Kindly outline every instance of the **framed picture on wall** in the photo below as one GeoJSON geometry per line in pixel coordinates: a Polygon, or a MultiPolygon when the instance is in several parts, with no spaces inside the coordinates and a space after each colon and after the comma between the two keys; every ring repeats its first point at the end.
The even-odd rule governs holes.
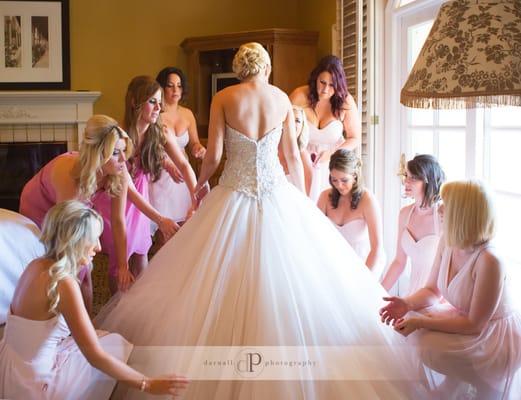
{"type": "Polygon", "coordinates": [[[48,1],[44,0],[0,1],[0,90],[70,90],[69,18],[69,0],[48,1]]]}

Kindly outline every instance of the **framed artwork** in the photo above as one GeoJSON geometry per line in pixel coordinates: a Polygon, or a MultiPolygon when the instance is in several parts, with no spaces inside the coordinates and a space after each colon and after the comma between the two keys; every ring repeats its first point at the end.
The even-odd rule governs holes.
{"type": "Polygon", "coordinates": [[[70,90],[69,18],[69,0],[48,1],[42,0],[0,1],[0,90],[70,90]]]}

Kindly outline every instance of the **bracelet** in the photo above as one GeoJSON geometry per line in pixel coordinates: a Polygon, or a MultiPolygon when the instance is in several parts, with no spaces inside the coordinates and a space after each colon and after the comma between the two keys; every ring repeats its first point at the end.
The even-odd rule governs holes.
{"type": "Polygon", "coordinates": [[[147,377],[143,376],[140,386],[139,390],[142,392],[145,392],[146,386],[146,378],[147,377]]]}

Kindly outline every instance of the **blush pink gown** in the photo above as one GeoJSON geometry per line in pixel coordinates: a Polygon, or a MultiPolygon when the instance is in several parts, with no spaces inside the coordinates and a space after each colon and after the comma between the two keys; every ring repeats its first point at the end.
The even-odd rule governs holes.
{"type": "MultiPolygon", "coordinates": [[[[185,182],[175,183],[167,171],[163,169],[159,180],[154,182],[149,182],[149,194],[150,202],[162,215],[172,219],[177,222],[185,221],[188,212],[192,205],[190,192],[185,182]]],[[[186,155],[185,149],[189,141],[188,130],[181,135],[176,137],[177,143],[186,155]]],[[[157,225],[153,222],[151,227],[154,232],[157,228],[157,225]]]]}
{"type": "MultiPolygon", "coordinates": [[[[29,400],[35,399],[49,400],[82,399],[108,399],[117,381],[90,365],[73,340],[64,318],[60,315],[48,320],[41,321],[26,319],[9,313],[3,339],[0,343],[0,399],[29,400]]],[[[118,334],[105,334],[105,332],[98,332],[100,343],[104,350],[126,363],[133,346],[118,334]]]]}
{"type": "Polygon", "coordinates": [[[409,258],[411,271],[408,287],[403,296],[409,295],[424,287],[429,277],[437,250],[441,234],[439,224],[438,210],[436,205],[434,209],[434,234],[428,235],[418,240],[414,239],[407,227],[409,223],[414,207],[412,207],[405,224],[401,239],[401,246],[409,258]]]}
{"type": "MultiPolygon", "coordinates": [[[[343,123],[339,120],[334,120],[321,129],[308,122],[309,130],[309,142],[307,148],[308,152],[317,156],[324,151],[334,152],[344,141],[343,132],[343,123]]],[[[329,157],[314,165],[312,172],[311,184],[309,197],[316,203],[321,193],[330,187],[329,180],[329,157]]]]}
{"type": "MultiPolygon", "coordinates": [[[[491,319],[480,333],[467,335],[424,330],[419,330],[416,338],[421,350],[421,357],[425,365],[437,372],[458,380],[463,385],[471,382],[476,387],[484,383],[494,390],[496,397],[490,395],[486,398],[515,400],[521,398],[521,324],[521,313],[512,305],[510,284],[507,275],[495,309],[491,319]]],[[[479,255],[489,244],[485,244],[478,248],[452,280],[448,283],[448,271],[452,252],[451,248],[444,248],[437,285],[446,301],[456,308],[457,312],[465,315],[469,313],[474,296],[475,274],[474,270],[476,261],[479,255]]],[[[443,393],[444,398],[452,398],[450,393],[443,393]]]]}

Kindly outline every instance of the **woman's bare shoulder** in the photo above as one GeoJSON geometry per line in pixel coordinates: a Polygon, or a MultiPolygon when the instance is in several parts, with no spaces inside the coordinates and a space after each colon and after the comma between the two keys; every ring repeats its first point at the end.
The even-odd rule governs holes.
{"type": "Polygon", "coordinates": [[[297,87],[290,95],[289,97],[292,104],[302,107],[307,107],[309,104],[308,95],[309,97],[309,88],[308,84],[303,86],[297,87]]]}

